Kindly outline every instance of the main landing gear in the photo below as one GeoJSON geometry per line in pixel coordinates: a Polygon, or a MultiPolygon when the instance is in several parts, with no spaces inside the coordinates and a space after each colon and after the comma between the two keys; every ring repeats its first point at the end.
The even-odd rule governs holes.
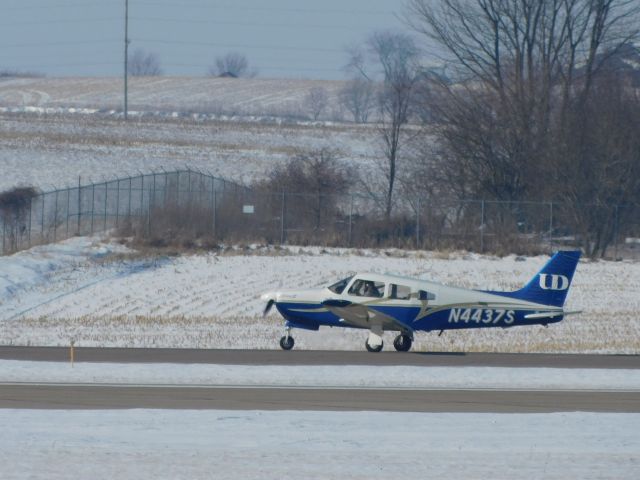
{"type": "Polygon", "coordinates": [[[409,351],[412,345],[412,339],[410,335],[404,334],[399,334],[394,340],[394,347],[397,351],[401,352],[405,352],[409,351]]]}
{"type": "Polygon", "coordinates": [[[382,340],[379,344],[373,345],[369,344],[369,340],[368,338],[365,342],[365,346],[368,352],[380,352],[383,348],[383,344],[382,340]]]}
{"type": "MultiPolygon", "coordinates": [[[[366,351],[373,352],[378,352],[382,351],[384,345],[381,333],[371,331],[365,343],[366,351]]],[[[400,333],[394,340],[393,344],[395,349],[400,352],[405,352],[409,351],[412,345],[413,339],[411,335],[407,333],[400,333]]]]}
{"type": "Polygon", "coordinates": [[[294,339],[291,335],[290,337],[290,332],[291,328],[286,326],[285,330],[285,334],[280,340],[280,345],[283,350],[290,350],[293,348],[295,341],[294,343],[294,339]]]}

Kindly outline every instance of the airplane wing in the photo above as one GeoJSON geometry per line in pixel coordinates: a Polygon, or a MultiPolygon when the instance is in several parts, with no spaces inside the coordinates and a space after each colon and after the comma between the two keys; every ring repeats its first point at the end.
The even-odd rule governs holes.
{"type": "Polygon", "coordinates": [[[403,330],[410,331],[413,329],[391,316],[372,308],[372,304],[352,302],[353,301],[338,299],[329,299],[322,302],[322,305],[349,324],[358,327],[370,329],[373,327],[379,327],[390,330],[403,330]]]}

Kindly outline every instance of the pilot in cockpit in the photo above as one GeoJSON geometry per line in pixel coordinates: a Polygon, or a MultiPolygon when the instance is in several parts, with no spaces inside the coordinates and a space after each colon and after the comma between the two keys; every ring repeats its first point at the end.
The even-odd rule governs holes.
{"type": "Polygon", "coordinates": [[[363,295],[366,297],[381,297],[380,293],[372,281],[366,281],[365,283],[363,295]]]}

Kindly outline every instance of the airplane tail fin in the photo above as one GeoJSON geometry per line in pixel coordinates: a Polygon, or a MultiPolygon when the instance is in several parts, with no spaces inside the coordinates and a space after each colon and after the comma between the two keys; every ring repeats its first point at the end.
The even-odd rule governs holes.
{"type": "Polygon", "coordinates": [[[532,279],[521,289],[509,295],[519,299],[557,307],[562,307],[566,298],[575,270],[581,254],[581,251],[558,251],[532,279]]]}

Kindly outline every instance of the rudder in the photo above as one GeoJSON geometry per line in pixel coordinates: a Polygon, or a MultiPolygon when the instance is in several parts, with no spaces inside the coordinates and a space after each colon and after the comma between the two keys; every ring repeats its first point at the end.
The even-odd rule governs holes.
{"type": "Polygon", "coordinates": [[[581,255],[581,251],[558,251],[532,279],[521,289],[508,295],[519,299],[552,306],[562,307],[565,301],[578,262],[581,255]]]}

